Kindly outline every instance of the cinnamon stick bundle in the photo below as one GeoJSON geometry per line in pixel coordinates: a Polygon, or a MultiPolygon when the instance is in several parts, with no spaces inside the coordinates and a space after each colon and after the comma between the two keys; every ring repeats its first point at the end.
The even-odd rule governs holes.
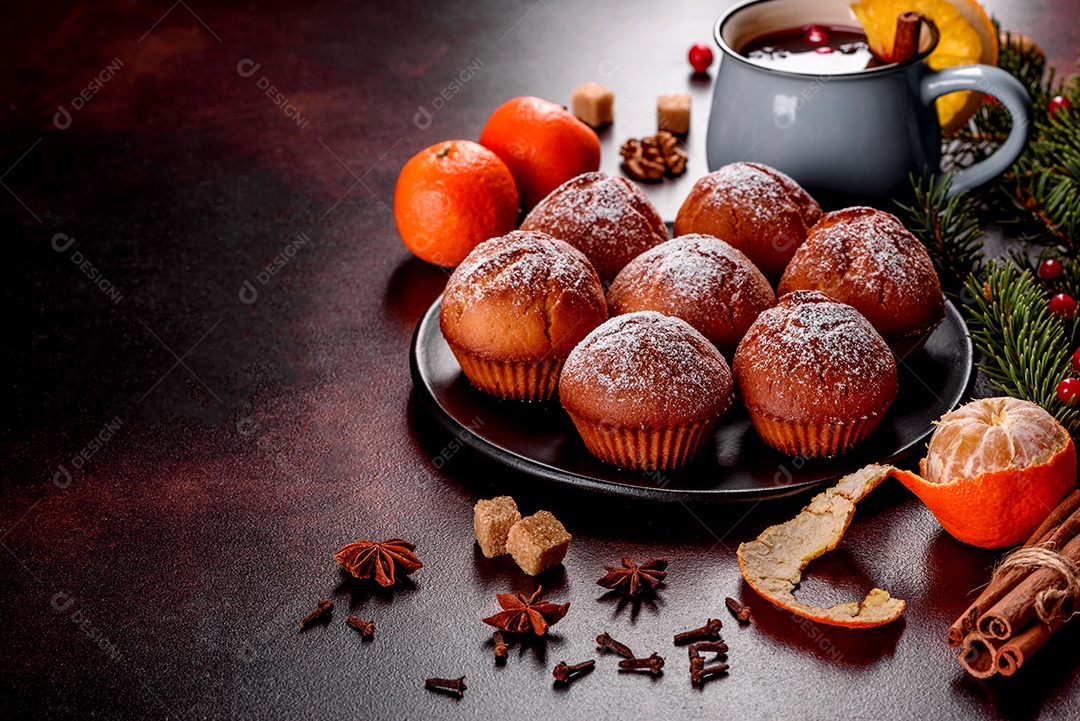
{"type": "MultiPolygon", "coordinates": [[[[960,646],[965,636],[975,630],[975,621],[998,602],[1030,574],[1033,569],[1018,567],[1007,570],[1004,574],[995,574],[990,583],[973,603],[949,628],[947,639],[949,645],[955,647],[960,646]]],[[[1039,544],[1043,544],[1055,551],[1080,533],[1080,515],[1075,515],[1080,506],[1080,489],[1076,489],[1062,501],[1025,543],[1023,547],[1029,547],[1039,544]]]]}
{"type": "Polygon", "coordinates": [[[995,656],[995,665],[997,672],[1007,676],[1013,675],[1029,656],[1033,655],[1065,622],[1066,617],[1062,615],[1054,618],[1049,624],[1039,623],[1031,624],[1013,638],[998,647],[995,656]]]}
{"type": "Polygon", "coordinates": [[[1015,554],[1015,562],[1006,560],[977,599],[949,628],[948,643],[960,647],[958,658],[965,670],[980,679],[996,674],[1013,675],[1071,616],[1074,609],[1080,611],[1077,570],[1080,560],[1080,488],[1067,496],[1015,554]]]}
{"type": "Polygon", "coordinates": [[[996,658],[1000,648],[1000,641],[987,638],[977,632],[974,632],[965,637],[958,657],[961,664],[969,674],[977,678],[988,678],[997,673],[996,658]]]}
{"type": "MultiPolygon", "coordinates": [[[[981,616],[978,621],[978,630],[985,636],[1003,640],[1008,639],[1036,615],[1035,600],[1042,592],[1059,587],[1062,580],[1061,574],[1048,567],[1042,567],[1032,572],[1008,594],[981,616]]],[[[1080,537],[1076,537],[1062,549],[1060,555],[1074,562],[1080,561],[1080,537]]]]}

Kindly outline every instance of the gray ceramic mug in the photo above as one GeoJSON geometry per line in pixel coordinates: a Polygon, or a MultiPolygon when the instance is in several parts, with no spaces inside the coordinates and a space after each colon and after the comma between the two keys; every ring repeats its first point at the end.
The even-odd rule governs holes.
{"type": "Polygon", "coordinates": [[[852,72],[821,75],[777,70],[756,63],[736,52],[750,41],[768,33],[806,25],[860,26],[846,0],[753,0],[730,10],[715,23],[714,36],[723,53],[714,88],[707,142],[707,155],[710,171],[739,160],[768,164],[790,175],[826,205],[834,207],[861,202],[880,204],[909,192],[909,173],[940,172],[941,131],[933,100],[958,89],[987,92],[1001,102],[1013,118],[1012,130],[1004,144],[990,157],[954,175],[952,193],[980,186],[1009,167],[1022,151],[1029,130],[1030,99],[1024,87],[1011,75],[992,66],[974,65],[931,71],[922,60],[936,47],[937,37],[924,26],[918,54],[908,62],[852,72]]]}

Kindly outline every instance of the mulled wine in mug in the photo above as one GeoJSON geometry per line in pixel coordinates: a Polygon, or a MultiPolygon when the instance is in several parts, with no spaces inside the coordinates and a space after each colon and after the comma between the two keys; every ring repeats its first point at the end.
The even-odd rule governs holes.
{"type": "Polygon", "coordinates": [[[707,142],[707,155],[710,171],[737,161],[753,161],[772,166],[791,176],[828,206],[861,203],[882,204],[908,190],[910,173],[940,172],[941,130],[933,100],[952,91],[971,90],[992,94],[1009,112],[1013,122],[1009,137],[993,155],[954,175],[952,193],[982,185],[1012,165],[1026,142],[1030,116],[1030,98],[1020,82],[1006,72],[988,65],[959,66],[934,72],[923,62],[938,44],[936,28],[922,21],[914,56],[901,63],[881,63],[871,53],[847,0],[753,0],[729,10],[717,22],[713,32],[722,54],[714,89],[707,142]]]}

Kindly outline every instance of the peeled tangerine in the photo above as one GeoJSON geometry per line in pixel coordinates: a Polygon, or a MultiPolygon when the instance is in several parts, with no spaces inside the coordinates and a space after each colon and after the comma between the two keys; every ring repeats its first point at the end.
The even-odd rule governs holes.
{"type": "Polygon", "coordinates": [[[962,542],[986,548],[997,548],[1024,542],[1076,484],[1077,458],[1075,446],[1068,432],[1053,416],[1035,403],[1008,397],[975,400],[945,415],[931,437],[926,458],[920,462],[921,477],[905,471],[895,471],[894,475],[930,509],[946,531],[962,542]]]}

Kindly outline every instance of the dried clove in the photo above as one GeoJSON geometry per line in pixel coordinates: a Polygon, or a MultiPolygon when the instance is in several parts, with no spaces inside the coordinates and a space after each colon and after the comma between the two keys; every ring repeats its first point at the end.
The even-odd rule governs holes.
{"type": "Polygon", "coordinates": [[[468,689],[464,682],[464,676],[454,679],[432,678],[425,679],[425,687],[429,689],[452,695],[458,698],[462,698],[464,690],[468,689]]]}
{"type": "Polygon", "coordinates": [[[722,622],[718,619],[709,618],[703,627],[679,633],[674,636],[674,643],[680,645],[703,639],[719,639],[719,632],[722,627],[722,622]]]}
{"type": "Polygon", "coordinates": [[[508,657],[509,647],[502,632],[497,630],[493,633],[492,637],[494,644],[494,655],[497,662],[505,661],[508,657]]]}
{"type": "Polygon", "coordinates": [[[750,622],[751,613],[749,607],[730,597],[726,597],[725,602],[728,608],[740,623],[746,624],[750,622]]]}
{"type": "Polygon", "coordinates": [[[726,643],[720,640],[715,641],[702,641],[696,642],[690,645],[691,659],[696,652],[699,655],[703,653],[714,653],[719,656],[728,654],[728,647],[726,643]]]}
{"type": "Polygon", "coordinates": [[[691,670],[691,680],[694,685],[701,685],[710,678],[728,671],[728,663],[721,662],[710,666],[706,666],[695,668],[692,663],[691,670]]]}
{"type": "Polygon", "coordinates": [[[332,610],[334,605],[332,601],[326,600],[320,600],[317,604],[317,608],[300,621],[300,625],[301,631],[311,626],[319,623],[328,622],[331,616],[332,610]]]}
{"type": "Polygon", "coordinates": [[[618,664],[620,671],[624,671],[647,670],[652,676],[656,676],[660,674],[664,665],[664,659],[655,652],[646,658],[628,658],[621,660],[618,664]]]}
{"type": "Polygon", "coordinates": [[[574,679],[591,671],[595,666],[595,660],[589,660],[573,665],[569,665],[564,661],[560,661],[554,668],[552,673],[557,682],[567,684],[574,679]]]}
{"type": "Polygon", "coordinates": [[[606,632],[597,636],[596,642],[600,650],[609,650],[625,658],[634,658],[634,653],[630,648],[614,639],[606,632]]]}
{"type": "Polygon", "coordinates": [[[366,639],[370,639],[373,635],[375,629],[375,625],[374,621],[365,621],[353,616],[346,616],[346,623],[353,628],[359,631],[362,636],[366,639]]]}

